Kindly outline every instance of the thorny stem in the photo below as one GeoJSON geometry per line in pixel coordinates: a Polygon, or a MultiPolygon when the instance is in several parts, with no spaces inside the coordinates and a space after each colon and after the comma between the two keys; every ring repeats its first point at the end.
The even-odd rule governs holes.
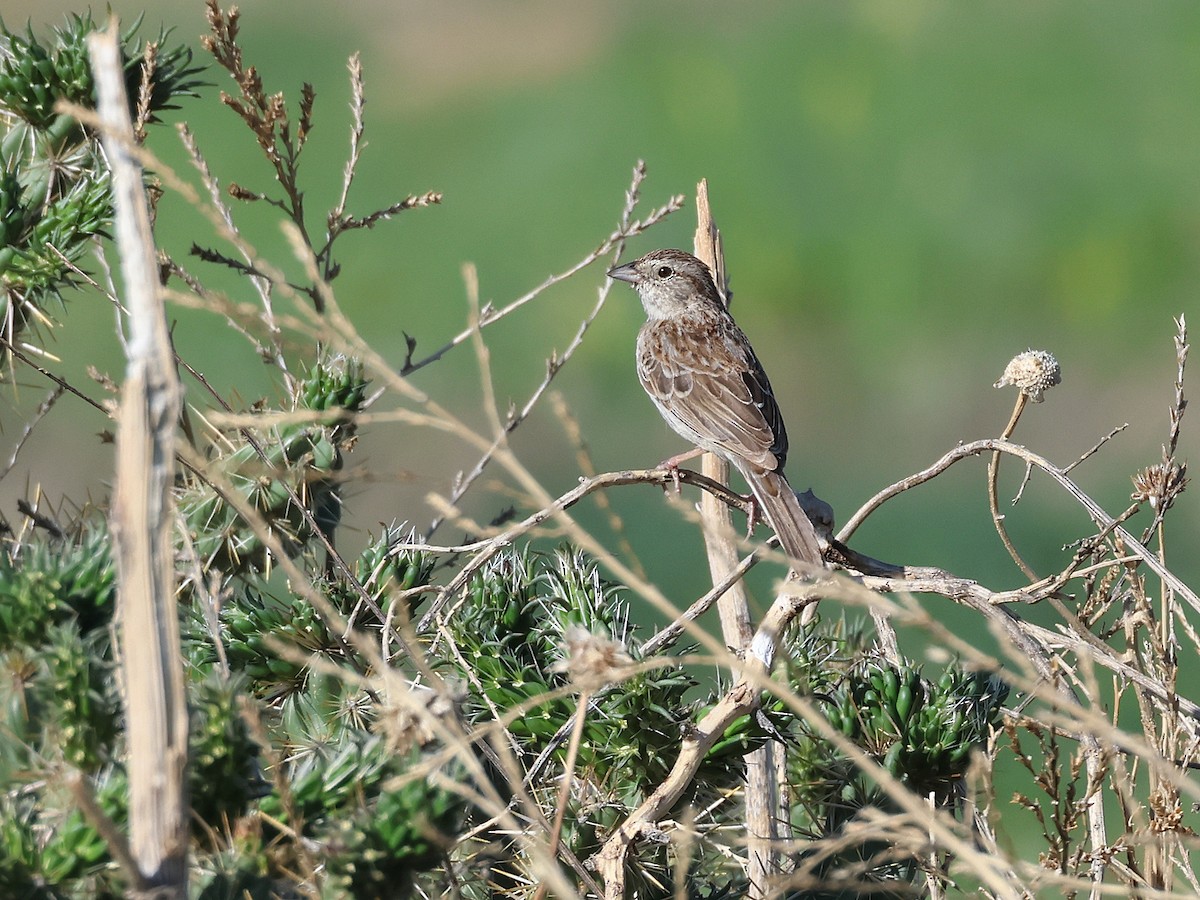
{"type": "Polygon", "coordinates": [[[40,403],[36,410],[23,426],[21,433],[15,442],[7,462],[0,470],[0,480],[4,479],[15,466],[22,449],[38,424],[47,415],[64,392],[66,388],[61,384],[56,384],[45,399],[40,403]]]}
{"type": "Polygon", "coordinates": [[[13,356],[56,384],[60,388],[74,395],[90,405],[108,417],[111,417],[111,411],[100,402],[90,397],[59,376],[34,361],[6,337],[0,337],[0,346],[13,356]]]}

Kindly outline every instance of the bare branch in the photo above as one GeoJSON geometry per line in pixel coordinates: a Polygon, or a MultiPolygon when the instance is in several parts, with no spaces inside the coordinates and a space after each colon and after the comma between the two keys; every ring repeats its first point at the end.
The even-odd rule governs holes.
{"type": "MultiPolygon", "coordinates": [[[[683,207],[683,196],[675,196],[665,204],[652,211],[645,219],[633,221],[614,232],[597,247],[578,262],[563,272],[551,276],[532,290],[499,309],[484,309],[479,324],[481,328],[491,325],[535,299],[546,290],[564,281],[622,245],[628,238],[641,233],[671,213],[683,207]]],[[[441,348],[428,356],[407,365],[400,371],[400,375],[408,375],[436,361],[471,337],[474,329],[468,329],[459,333],[441,348]]]]}
{"type": "Polygon", "coordinates": [[[117,442],[116,494],[113,516],[122,627],[122,654],[129,756],[131,853],[144,882],[158,898],[186,896],[187,808],[185,777],[188,748],[188,718],[179,643],[172,546],[175,431],[181,407],[180,393],[157,273],[157,262],[142,183],[142,170],[128,149],[135,141],[124,84],[117,24],[113,19],[106,31],[93,33],[88,40],[104,132],[104,142],[113,177],[116,231],[129,313],[128,368],[123,393],[117,442]]]}
{"type": "MultiPolygon", "coordinates": [[[[562,354],[553,354],[547,362],[545,376],[519,410],[512,411],[507,418],[504,429],[496,435],[492,444],[482,455],[473,467],[458,480],[449,498],[450,504],[456,504],[483,473],[502,443],[527,419],[554,379],[578,349],[590,327],[606,304],[612,284],[611,279],[606,279],[598,290],[597,302],[581,322],[574,336],[562,354]]],[[[626,193],[626,203],[621,215],[619,232],[633,228],[631,216],[640,196],[640,186],[646,175],[645,164],[640,162],[635,167],[631,184],[626,193]]],[[[425,363],[411,364],[411,357],[415,342],[409,339],[408,357],[401,372],[407,374],[425,363]]],[[[426,531],[427,539],[432,536],[444,521],[444,516],[435,515],[426,531]]],[[[624,248],[624,238],[612,243],[614,261],[624,248]]],[[[483,314],[478,319],[480,328],[499,317],[502,313],[485,322],[483,314]]],[[[594,255],[590,260],[577,265],[572,271],[578,271],[595,259],[594,255]]],[[[534,295],[549,286],[548,282],[535,290],[534,295]]],[[[508,310],[517,308],[511,303],[508,310]]]]}
{"type": "Polygon", "coordinates": [[[1189,603],[1195,611],[1200,612],[1200,598],[1141,543],[1122,527],[1065,475],[1063,470],[1027,448],[1010,442],[996,439],[983,439],[957,446],[928,468],[912,475],[880,491],[858,510],[838,533],[838,539],[845,542],[869,515],[889,500],[904,492],[928,481],[961,460],[995,450],[1015,456],[1047,474],[1082,506],[1096,525],[1103,529],[1112,529],[1127,549],[1189,603]]]}

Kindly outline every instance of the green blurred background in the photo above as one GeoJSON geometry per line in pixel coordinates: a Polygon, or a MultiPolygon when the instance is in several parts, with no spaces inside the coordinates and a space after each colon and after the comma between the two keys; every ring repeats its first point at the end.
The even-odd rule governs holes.
{"type": "MultiPolygon", "coordinates": [[[[1059,357],[1065,382],[1024,417],[1015,438],[1065,465],[1122,422],[1131,427],[1076,473],[1083,488],[1114,514],[1128,505],[1130,473],[1160,458],[1175,367],[1172,316],[1192,311],[1200,266],[1200,6],[1190,2],[568,3],[551,0],[317,3],[243,3],[243,45],[269,87],[295,99],[304,80],[317,87],[316,129],[304,163],[314,232],[337,194],[349,135],[347,56],[360,51],[367,80],[368,145],[350,206],[359,215],[414,191],[443,190],[445,202],[343,240],[337,297],[365,336],[397,366],[404,360],[404,331],[429,353],[464,326],[467,309],[460,265],[477,265],[483,298],[502,305],[581,258],[615,227],[634,161],[648,161],[642,212],[682,192],[690,205],[628,249],[691,245],[694,183],[707,177],[735,291],[735,313],[770,371],[792,438],[789,475],[833,504],[841,522],[881,487],[929,464],[957,442],[999,433],[1015,395],[991,388],[1010,357],[1032,345],[1059,357]]],[[[642,312],[632,291],[618,285],[574,362],[557,378],[601,470],[648,466],[683,448],[639,390],[631,355],[642,312]]],[[[1018,585],[1019,575],[996,539],[987,509],[983,461],[971,461],[875,515],[853,543],[877,558],[946,567],[1000,589],[1018,585]]],[[[370,429],[355,458],[374,478],[349,494],[347,545],[383,520],[428,521],[425,494],[442,491],[476,456],[439,433],[383,424],[370,429]]],[[[15,498],[41,484],[51,501],[105,496],[111,465],[102,416],[67,398],[39,428],[0,490],[4,515],[15,517],[15,498]]],[[[604,280],[600,263],[488,331],[499,397],[522,403],[543,375],[545,357],[566,345],[604,280]]],[[[700,538],[647,487],[611,493],[646,569],[682,604],[705,589],[700,538]]],[[[177,310],[179,351],[218,385],[250,401],[275,389],[247,344],[214,315],[177,310]]],[[[1008,524],[1030,564],[1046,575],[1066,558],[1061,545],[1089,531],[1084,514],[1038,476],[1008,524]]],[[[214,89],[181,109],[220,180],[269,190],[271,175],[239,121],[216,101],[214,89]]],[[[92,297],[72,301],[51,346],[67,376],[83,381],[86,362],[120,373],[111,309],[92,297]]],[[[548,406],[517,432],[513,444],[554,493],[573,486],[579,467],[548,406]]],[[[414,383],[462,416],[483,426],[476,363],[468,347],[415,375],[414,383]]],[[[112,4],[127,22],[145,8],[148,33],[163,23],[194,47],[205,27],[200,1],[112,4]]],[[[220,246],[207,224],[169,196],[159,216],[162,242],[182,258],[192,242],[220,246]]],[[[1175,568],[1194,581],[1197,504],[1186,494],[1167,534],[1175,568]]],[[[245,233],[270,257],[297,272],[268,207],[240,208],[245,233]]],[[[29,376],[0,409],[4,441],[10,444],[45,389],[29,376]]],[[[6,22],[56,23],[76,4],[6,0],[6,22]]],[[[188,167],[171,128],[155,129],[149,146],[182,172],[188,167]]],[[[978,620],[943,600],[926,603],[953,627],[978,632],[978,620]]],[[[483,489],[466,508],[486,520],[509,498],[483,489]]],[[[186,264],[252,303],[252,293],[193,259],[186,264]]],[[[1186,420],[1181,456],[1196,444],[1195,422],[1186,420]]],[[[1022,474],[1009,464],[1003,488],[1011,496],[1022,474]]],[[[579,514],[604,535],[603,517],[590,507],[579,514]]]]}

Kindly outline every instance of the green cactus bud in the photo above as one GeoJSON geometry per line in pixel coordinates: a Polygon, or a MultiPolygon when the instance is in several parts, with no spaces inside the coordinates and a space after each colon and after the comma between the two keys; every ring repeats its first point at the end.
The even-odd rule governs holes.
{"type": "Polygon", "coordinates": [[[40,643],[46,639],[54,625],[74,621],[81,635],[107,629],[115,610],[115,572],[111,554],[111,543],[103,519],[85,523],[76,537],[51,538],[38,533],[22,546],[0,551],[0,649],[40,643]]]}

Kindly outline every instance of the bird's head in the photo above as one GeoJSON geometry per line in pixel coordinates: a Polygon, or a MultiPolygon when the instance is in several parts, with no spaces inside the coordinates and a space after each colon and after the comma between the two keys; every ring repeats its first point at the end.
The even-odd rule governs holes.
{"type": "Polygon", "coordinates": [[[630,283],[638,292],[648,317],[652,319],[672,318],[689,307],[699,304],[722,304],[708,267],[694,256],[678,249],[664,249],[650,252],[641,258],[609,270],[608,277],[630,283]]]}

